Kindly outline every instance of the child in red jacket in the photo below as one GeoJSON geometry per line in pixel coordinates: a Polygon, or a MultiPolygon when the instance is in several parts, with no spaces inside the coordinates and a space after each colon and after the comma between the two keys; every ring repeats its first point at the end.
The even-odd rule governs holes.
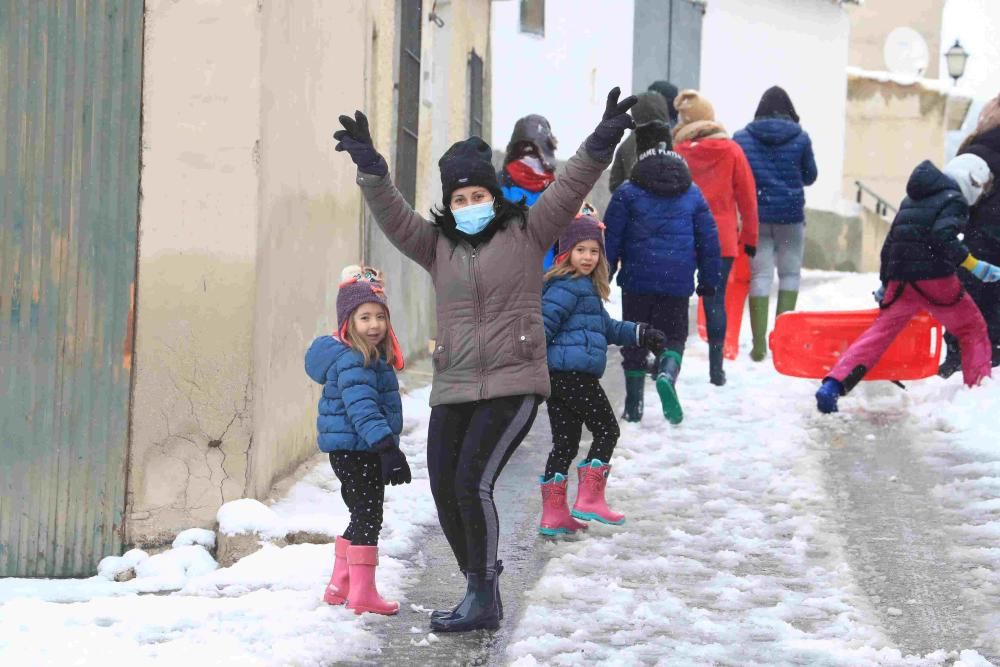
{"type": "Polygon", "coordinates": [[[725,306],[725,296],[729,273],[737,256],[743,251],[752,258],[755,254],[759,228],[756,189],[753,173],[741,147],[729,137],[724,127],[715,121],[714,107],[695,90],[685,90],[675,100],[679,120],[674,132],[675,151],[686,160],[693,180],[703,192],[717,225],[722,257],[722,274],[720,286],[713,295],[705,295],[704,302],[710,352],[710,382],[721,387],[726,381],[723,365],[723,352],[727,325],[725,306]]]}

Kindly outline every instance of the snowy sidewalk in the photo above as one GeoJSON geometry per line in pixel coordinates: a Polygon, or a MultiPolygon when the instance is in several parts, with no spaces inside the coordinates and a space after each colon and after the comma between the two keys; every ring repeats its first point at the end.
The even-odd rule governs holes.
{"type": "MultiPolygon", "coordinates": [[[[752,364],[745,358],[729,366],[729,384],[721,390],[707,384],[706,345],[691,339],[679,387],[687,416],[680,427],[672,428],[649,406],[656,406],[655,390],[647,388],[644,426],[625,425],[608,491],[617,508],[628,515],[623,528],[596,527],[586,536],[550,542],[545,548],[552,557],[537,586],[529,594],[529,606],[507,652],[512,664],[729,665],[897,665],[990,664],[974,651],[934,651],[921,656],[904,656],[885,635],[872,601],[846,562],[844,538],[837,532],[837,504],[828,494],[824,470],[830,432],[863,418],[856,414],[868,390],[842,402],[842,414],[828,418],[817,415],[812,395],[818,383],[780,377],[769,364],[752,364]]],[[[969,393],[956,377],[946,383],[935,378],[921,386],[919,397],[888,392],[882,400],[896,406],[899,419],[918,421],[925,411],[948,419],[947,397],[956,393],[968,405],[949,414],[967,430],[978,426],[967,418],[986,403],[1000,406],[997,384],[969,393]]],[[[987,551],[981,544],[1000,528],[1000,477],[977,481],[971,494],[952,488],[935,491],[961,507],[970,500],[979,523],[967,531],[979,564],[980,587],[996,591],[997,550],[987,551]]],[[[820,276],[830,281],[802,296],[801,310],[869,308],[873,276],[820,276]]],[[[978,472],[998,473],[996,450],[979,452],[978,472]]]]}
{"type": "MultiPolygon", "coordinates": [[[[643,425],[625,424],[609,486],[609,498],[629,517],[622,528],[592,525],[587,535],[555,540],[534,537],[535,556],[547,562],[529,591],[504,589],[505,599],[524,594],[521,618],[507,618],[507,652],[490,656],[490,664],[731,665],[987,665],[973,646],[934,646],[909,657],[900,647],[911,608],[881,591],[887,584],[877,567],[892,567],[893,552],[872,545],[880,543],[864,516],[883,521],[886,533],[913,525],[917,572],[933,575],[935,549],[941,553],[944,609],[927,609],[951,622],[967,622],[955,635],[983,644],[982,655],[997,655],[1000,637],[1000,448],[995,434],[1000,382],[969,392],[958,377],[913,383],[906,393],[886,385],[863,386],[842,402],[839,416],[819,417],[812,396],[817,383],[778,376],[770,364],[728,363],[729,384],[720,390],[707,384],[707,346],[691,338],[679,386],[687,417],[681,427],[668,427],[656,410],[657,396],[649,384],[643,425]],[[879,496],[888,483],[883,455],[899,458],[899,491],[879,496]],[[883,451],[892,432],[897,450],[883,451]]],[[[424,459],[428,390],[404,396],[405,434],[402,441],[414,474],[414,484],[388,488],[379,587],[404,607],[398,618],[362,616],[321,603],[332,560],[332,544],[268,545],[229,568],[218,568],[198,533],[186,535],[175,549],[140,560],[137,579],[120,584],[103,577],[81,580],[0,580],[0,665],[320,665],[378,661],[387,631],[413,633],[411,664],[425,664],[455,639],[443,636],[430,652],[425,616],[410,609],[428,604],[413,587],[426,563],[424,538],[440,539],[424,459]]],[[[305,476],[271,506],[267,517],[274,535],[306,530],[335,536],[348,523],[337,481],[324,457],[309,461],[305,476]]],[[[800,309],[869,308],[873,276],[810,273],[800,309]]],[[[621,384],[614,352],[606,382],[621,384]]],[[[517,557],[512,543],[501,544],[503,558],[517,557]]],[[[535,431],[538,448],[548,436],[535,431]]]]}

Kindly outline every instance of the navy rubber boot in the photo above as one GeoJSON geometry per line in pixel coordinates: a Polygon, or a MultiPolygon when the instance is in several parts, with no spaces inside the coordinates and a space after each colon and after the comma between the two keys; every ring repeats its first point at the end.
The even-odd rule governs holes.
{"type": "Polygon", "coordinates": [[[625,401],[624,420],[628,422],[640,422],[642,418],[644,405],[643,396],[646,376],[646,372],[642,371],[631,371],[625,370],[625,376],[626,394],[625,401]]]}
{"type": "Polygon", "coordinates": [[[465,632],[482,629],[495,630],[499,628],[500,618],[498,599],[499,595],[497,569],[495,567],[479,572],[467,572],[467,588],[465,596],[451,615],[443,618],[431,619],[431,629],[437,632],[465,632]]]}

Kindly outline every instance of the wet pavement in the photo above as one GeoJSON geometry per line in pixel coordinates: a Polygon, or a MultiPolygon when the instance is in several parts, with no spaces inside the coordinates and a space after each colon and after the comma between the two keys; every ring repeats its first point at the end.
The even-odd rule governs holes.
{"type": "MultiPolygon", "coordinates": [[[[917,429],[903,407],[893,410],[861,409],[855,404],[851,421],[827,421],[819,427],[829,453],[824,465],[826,489],[834,505],[832,518],[845,545],[846,557],[856,579],[889,640],[905,654],[926,654],[937,649],[956,650],[972,648],[988,659],[997,664],[996,638],[981,636],[981,621],[990,613],[968,595],[969,580],[964,576],[968,567],[953,556],[954,533],[961,518],[947,513],[935,495],[935,487],[947,482],[943,470],[928,463],[917,445],[928,435],[917,429]]],[[[858,388],[874,397],[899,390],[886,383],[858,388]]]]}
{"type": "MultiPolygon", "coordinates": [[[[512,457],[499,479],[495,491],[500,517],[500,557],[505,566],[500,581],[505,617],[498,631],[448,634],[435,634],[436,641],[428,638],[430,609],[450,608],[459,601],[464,593],[464,580],[454,563],[450,548],[439,530],[430,530],[421,554],[426,564],[418,581],[409,589],[408,596],[411,602],[427,609],[417,612],[406,604],[397,617],[379,629],[382,652],[372,664],[399,665],[501,665],[509,639],[523,612],[524,594],[533,587],[546,563],[548,550],[538,547],[537,542],[550,539],[539,536],[537,532],[541,501],[537,481],[544,467],[551,443],[551,432],[544,404],[528,436],[512,457]]],[[[603,383],[616,410],[621,406],[624,388],[617,365],[610,363],[603,383]]],[[[585,453],[589,443],[589,434],[585,431],[581,451],[585,453]]]]}

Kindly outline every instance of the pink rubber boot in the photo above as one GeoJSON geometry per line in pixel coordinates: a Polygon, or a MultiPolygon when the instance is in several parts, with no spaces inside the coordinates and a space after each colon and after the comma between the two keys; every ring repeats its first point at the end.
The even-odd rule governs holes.
{"type": "Polygon", "coordinates": [[[572,518],[569,511],[567,500],[567,478],[560,473],[555,473],[554,478],[545,483],[544,478],[541,483],[543,510],[539,530],[540,534],[551,536],[574,532],[580,529],[586,529],[587,525],[572,518]]]}
{"type": "Polygon", "coordinates": [[[595,520],[606,524],[619,525],[625,523],[625,515],[615,512],[609,508],[605,499],[605,489],[611,466],[595,459],[587,463],[582,463],[577,467],[579,480],[578,485],[578,495],[571,514],[578,519],[590,521],[595,520]]]}
{"type": "Polygon", "coordinates": [[[384,600],[377,591],[375,580],[375,573],[378,562],[378,546],[367,546],[351,545],[348,549],[348,558],[350,585],[347,600],[347,607],[359,615],[366,612],[370,612],[385,615],[395,615],[399,609],[399,603],[384,600]]]}
{"type": "Polygon", "coordinates": [[[348,549],[351,545],[350,541],[338,536],[335,542],[335,561],[332,575],[324,594],[324,602],[331,605],[340,605],[346,602],[349,590],[349,582],[348,549]]]}

